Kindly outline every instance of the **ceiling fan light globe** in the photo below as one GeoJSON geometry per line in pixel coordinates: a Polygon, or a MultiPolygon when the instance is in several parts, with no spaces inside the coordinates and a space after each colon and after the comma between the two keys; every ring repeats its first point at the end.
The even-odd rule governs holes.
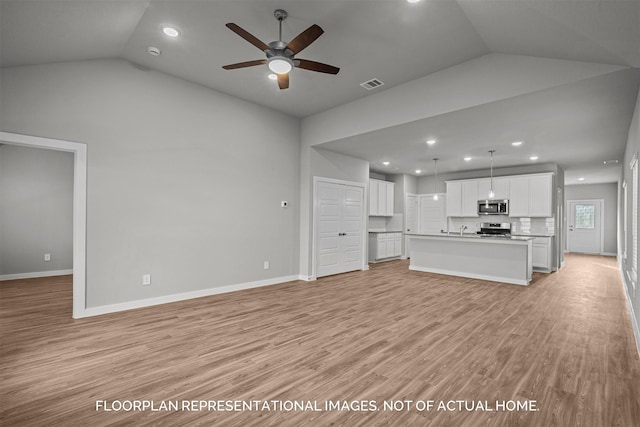
{"type": "Polygon", "coordinates": [[[286,74],[290,72],[293,67],[293,62],[289,59],[285,57],[280,57],[276,56],[271,58],[267,61],[267,66],[273,73],[278,74],[286,74]]]}

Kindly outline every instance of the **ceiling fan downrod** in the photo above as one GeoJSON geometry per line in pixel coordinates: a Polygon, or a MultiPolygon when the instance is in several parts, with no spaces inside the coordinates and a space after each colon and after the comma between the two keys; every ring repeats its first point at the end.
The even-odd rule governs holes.
{"type": "Polygon", "coordinates": [[[284,10],[280,9],[276,9],[274,12],[274,15],[279,22],[279,41],[282,41],[282,21],[288,17],[288,13],[284,10]]]}

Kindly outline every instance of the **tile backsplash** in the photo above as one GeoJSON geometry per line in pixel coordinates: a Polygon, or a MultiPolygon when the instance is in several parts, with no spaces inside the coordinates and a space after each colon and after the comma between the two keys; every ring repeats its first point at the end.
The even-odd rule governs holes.
{"type": "Polygon", "coordinates": [[[450,217],[448,221],[449,231],[458,231],[464,225],[468,226],[466,232],[474,232],[479,231],[481,222],[512,223],[512,234],[519,234],[550,235],[555,235],[555,218],[516,218],[500,215],[493,215],[486,217],[477,217],[455,218],[450,217]]]}

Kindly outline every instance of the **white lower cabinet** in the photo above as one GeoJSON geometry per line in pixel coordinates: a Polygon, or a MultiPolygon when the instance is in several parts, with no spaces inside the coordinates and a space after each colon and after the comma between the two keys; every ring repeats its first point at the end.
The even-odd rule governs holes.
{"type": "Polygon", "coordinates": [[[544,271],[551,271],[552,266],[551,261],[552,250],[551,243],[552,237],[535,237],[532,243],[532,265],[534,269],[544,271]]]}
{"type": "Polygon", "coordinates": [[[401,255],[402,247],[402,232],[381,232],[379,233],[369,233],[369,262],[373,262],[390,258],[398,257],[401,255]]]}

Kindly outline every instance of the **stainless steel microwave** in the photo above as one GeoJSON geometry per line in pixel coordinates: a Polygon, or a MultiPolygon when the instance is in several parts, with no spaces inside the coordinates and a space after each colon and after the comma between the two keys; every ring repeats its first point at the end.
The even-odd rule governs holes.
{"type": "Polygon", "coordinates": [[[478,200],[478,215],[509,215],[509,201],[506,199],[502,200],[478,200]]]}

